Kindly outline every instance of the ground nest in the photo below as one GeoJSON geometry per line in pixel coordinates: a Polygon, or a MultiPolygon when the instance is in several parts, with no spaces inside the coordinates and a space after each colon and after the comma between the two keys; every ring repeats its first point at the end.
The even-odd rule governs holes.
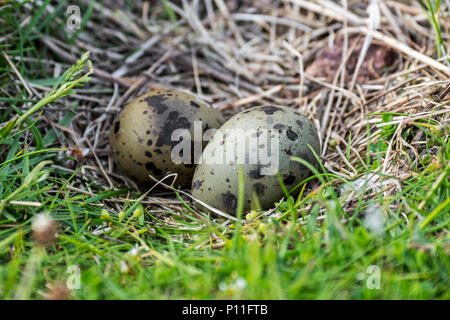
{"type": "MultiPolygon", "coordinates": [[[[389,231],[397,227],[407,233],[413,220],[420,224],[420,230],[434,226],[426,232],[448,251],[449,245],[440,241],[448,236],[448,194],[449,154],[448,140],[450,107],[449,2],[441,1],[440,11],[423,1],[336,1],[320,0],[241,1],[231,0],[179,1],[80,1],[81,17],[78,29],[69,30],[65,6],[56,1],[36,1],[15,5],[17,20],[0,16],[0,25],[7,29],[6,21],[20,21],[20,25],[0,35],[1,54],[6,72],[0,75],[1,85],[2,134],[8,128],[11,137],[1,135],[0,156],[4,198],[0,203],[0,214],[4,213],[7,224],[0,226],[0,233],[17,232],[15,223],[31,210],[62,212],[59,240],[100,257],[110,254],[91,244],[81,247],[78,232],[85,229],[94,237],[105,235],[105,242],[95,242],[100,246],[111,239],[128,250],[132,239],[145,251],[139,258],[151,265],[155,259],[174,268],[177,257],[168,258],[157,251],[169,250],[165,246],[150,248],[133,226],[122,233],[114,229],[114,224],[143,218],[137,203],[142,204],[151,222],[139,220],[146,236],[160,235],[162,229],[169,231],[172,240],[185,246],[195,242],[195,248],[224,248],[236,229],[229,217],[212,215],[189,208],[193,203],[189,190],[143,187],[123,175],[113,160],[109,143],[109,132],[115,116],[127,102],[153,89],[172,89],[188,92],[205,101],[228,118],[243,110],[262,105],[283,105],[297,110],[312,120],[321,141],[321,175],[301,186],[301,197],[282,199],[266,212],[249,212],[244,218],[243,235],[258,240],[265,231],[260,223],[253,233],[251,220],[260,215],[273,225],[275,235],[281,230],[297,232],[302,241],[315,235],[321,222],[333,224],[344,240],[350,236],[344,231],[350,221],[359,227],[360,219],[375,213],[375,220],[365,220],[376,231],[382,219],[393,218],[389,231]],[[58,78],[88,51],[93,68],[90,80],[76,87],[75,92],[51,101],[21,123],[33,128],[28,131],[6,125],[50,93],[58,78]],[[14,167],[27,154],[40,155],[38,146],[46,147],[49,155],[22,165],[51,167],[51,181],[39,190],[53,200],[31,192],[15,198],[28,187],[15,179],[26,171],[14,167]],[[197,232],[208,228],[212,229],[199,243],[197,232]],[[301,225],[291,229],[291,216],[301,225]],[[76,232],[73,239],[67,235],[73,226],[76,232]],[[439,225],[431,223],[439,214],[439,225]],[[339,212],[339,219],[329,212],[339,212]],[[313,227],[304,229],[311,220],[313,227]]],[[[293,245],[289,236],[280,255],[282,261],[290,248],[304,248],[302,242],[293,245]]],[[[407,249],[429,250],[430,246],[413,239],[407,249]]],[[[327,229],[319,240],[329,245],[330,237],[327,229]]],[[[132,263],[127,260],[127,271],[132,270],[132,263]]],[[[89,72],[87,65],[78,75],[89,72]]],[[[6,4],[3,13],[14,6],[6,4]]],[[[171,176],[163,183],[170,184],[171,176]]]]}
{"type": "MultiPolygon", "coordinates": [[[[382,173],[393,178],[382,183],[385,197],[399,190],[398,182],[411,176],[410,165],[420,165],[421,153],[425,149],[423,132],[414,128],[414,121],[432,121],[444,130],[448,113],[448,68],[445,58],[432,60],[435,36],[422,30],[428,19],[421,6],[398,2],[382,4],[378,28],[372,32],[370,26],[374,16],[369,16],[368,3],[349,1],[347,11],[342,5],[329,2],[292,1],[275,3],[269,1],[185,2],[168,4],[176,19],[165,19],[166,8],[159,3],[151,1],[123,12],[117,2],[113,11],[106,4],[93,4],[93,15],[70,47],[49,36],[42,39],[42,45],[50,51],[55,60],[41,62],[56,77],[68,66],[61,61],[72,63],[88,49],[95,71],[93,80],[78,90],[76,95],[45,108],[43,119],[48,123],[47,130],[61,129],[56,146],[70,149],[60,156],[72,155],[76,160],[63,161],[59,166],[69,172],[82,167],[70,187],[90,195],[88,184],[93,181],[107,189],[122,184],[138,188],[135,184],[120,174],[112,160],[109,147],[108,134],[113,117],[127,101],[152,89],[166,88],[182,90],[196,95],[229,116],[252,106],[273,103],[290,106],[309,116],[318,130],[322,146],[321,160],[328,171],[349,181],[360,176],[361,167],[367,168],[366,156],[369,142],[383,134],[391,137],[387,150],[380,150],[382,173]],[[67,108],[76,104],[69,126],[58,126],[67,108]],[[392,113],[387,118],[380,113],[392,113]]],[[[150,194],[143,202],[153,210],[177,207],[172,191],[158,195],[150,194]]],[[[31,85],[34,90],[43,94],[49,89],[44,86],[31,85]]],[[[450,21],[443,19],[443,28],[450,28],[450,21]]],[[[378,181],[376,177],[369,182],[375,186],[378,181]]],[[[50,14],[55,8],[46,6],[50,14]]],[[[313,190],[317,185],[311,184],[308,189],[313,190]]]]}

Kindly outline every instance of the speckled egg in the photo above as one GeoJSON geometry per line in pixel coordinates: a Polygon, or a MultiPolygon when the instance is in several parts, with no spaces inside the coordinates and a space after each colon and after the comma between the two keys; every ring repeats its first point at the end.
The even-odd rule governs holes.
{"type": "Polygon", "coordinates": [[[202,131],[212,128],[218,128],[224,123],[224,119],[218,110],[212,109],[204,102],[187,93],[171,90],[156,90],[134,99],[123,108],[114,121],[110,133],[110,143],[115,162],[119,165],[123,173],[139,183],[152,182],[148,175],[159,179],[170,173],[177,173],[178,175],[175,185],[179,187],[190,187],[195,167],[194,163],[194,144],[199,143],[203,146],[201,136],[195,137],[194,132],[194,121],[199,121],[202,131]],[[172,135],[176,129],[185,129],[189,132],[192,139],[191,144],[191,158],[190,163],[173,161],[172,148],[181,142],[181,138],[174,140],[172,135]]]}
{"type": "Polygon", "coordinates": [[[291,108],[277,105],[271,105],[252,108],[237,114],[228,120],[213,137],[204,149],[202,163],[197,166],[192,183],[192,196],[214,207],[230,214],[236,214],[238,199],[238,167],[241,166],[244,178],[244,211],[260,206],[264,210],[269,209],[285,195],[276,173],[279,174],[288,191],[312,174],[308,168],[297,161],[291,160],[292,156],[304,159],[317,168],[318,163],[308,146],[308,143],[318,155],[320,152],[320,142],[316,131],[311,121],[305,116],[291,108]]]}

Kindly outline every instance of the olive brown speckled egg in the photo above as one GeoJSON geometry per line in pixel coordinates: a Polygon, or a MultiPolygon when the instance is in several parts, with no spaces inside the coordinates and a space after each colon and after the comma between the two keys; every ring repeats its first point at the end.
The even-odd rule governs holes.
{"type": "Polygon", "coordinates": [[[187,93],[171,90],[155,90],[134,99],[124,107],[114,121],[110,133],[110,143],[115,161],[125,174],[139,183],[150,181],[149,174],[159,179],[169,173],[177,173],[178,175],[175,185],[179,187],[190,187],[195,167],[193,163],[176,163],[172,159],[172,148],[180,142],[172,138],[173,132],[178,129],[186,129],[192,137],[192,145],[201,139],[194,139],[194,121],[201,121],[201,126],[203,131],[209,128],[218,128],[224,123],[224,119],[218,110],[212,109],[204,102],[187,93]]]}
{"type": "Polygon", "coordinates": [[[320,142],[316,131],[311,121],[305,116],[291,108],[278,105],[255,107],[239,113],[228,120],[213,137],[204,149],[203,156],[203,162],[197,166],[192,183],[192,196],[214,207],[230,214],[236,214],[238,199],[238,167],[241,162],[244,178],[244,212],[255,207],[255,196],[262,209],[266,210],[270,208],[285,195],[275,172],[278,172],[287,190],[291,189],[311,174],[309,169],[299,162],[291,160],[291,156],[302,158],[317,168],[318,163],[308,146],[308,143],[318,155],[320,151],[320,142]],[[236,137],[248,137],[240,141],[236,137]]]}

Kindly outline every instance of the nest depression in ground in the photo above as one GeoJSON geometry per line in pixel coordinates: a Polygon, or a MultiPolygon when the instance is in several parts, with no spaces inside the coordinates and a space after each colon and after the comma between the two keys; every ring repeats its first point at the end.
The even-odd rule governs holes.
{"type": "MultiPolygon", "coordinates": [[[[411,177],[411,167],[419,165],[424,153],[425,138],[422,131],[415,129],[411,139],[405,140],[401,135],[416,121],[427,119],[443,129],[448,121],[449,57],[444,55],[438,59],[429,58],[437,55],[435,34],[430,31],[429,16],[416,1],[305,1],[301,0],[277,1],[208,1],[136,2],[131,9],[126,1],[93,2],[89,19],[70,46],[58,39],[58,31],[39,40],[51,53],[40,62],[56,78],[87,50],[95,70],[91,82],[78,89],[76,93],[46,107],[43,116],[48,131],[62,130],[54,147],[67,147],[69,151],[60,153],[60,158],[69,155],[75,158],[53,166],[70,173],[82,167],[68,187],[74,191],[92,196],[91,181],[107,189],[123,184],[138,188],[122,175],[111,159],[108,136],[113,117],[125,103],[151,89],[168,88],[192,93],[222,112],[227,117],[255,105],[280,104],[297,109],[312,119],[319,133],[322,147],[321,159],[327,171],[347,180],[362,179],[369,182],[369,187],[388,196],[401,188],[399,182],[411,177]],[[367,169],[366,154],[380,152],[382,174],[368,176],[361,172],[367,169]],[[386,151],[367,150],[369,143],[383,134],[390,134],[386,151]],[[65,125],[60,124],[70,106],[74,117],[65,125]],[[386,120],[380,112],[394,115],[386,120]],[[392,177],[381,181],[381,175],[392,177]]],[[[182,207],[171,191],[150,194],[143,202],[153,212],[178,209],[182,207]]],[[[449,40],[450,20],[447,14],[440,19],[444,42],[449,40]]],[[[51,89],[40,84],[28,84],[38,97],[51,89]]],[[[109,199],[106,205],[116,206],[127,197],[109,199]]],[[[45,6],[46,14],[53,14],[55,4],[45,6]]],[[[351,209],[354,194],[346,200],[346,206],[351,209]]],[[[24,10],[33,11],[33,4],[26,4],[24,10]]],[[[81,1],[88,9],[90,1],[81,1]]],[[[311,183],[310,191],[319,185],[311,183]]],[[[59,21],[63,29],[65,20],[59,21]]]]}

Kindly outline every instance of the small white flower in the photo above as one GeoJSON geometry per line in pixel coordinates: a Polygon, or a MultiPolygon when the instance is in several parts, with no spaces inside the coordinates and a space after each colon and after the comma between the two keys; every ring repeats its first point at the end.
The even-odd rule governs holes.
{"type": "Polygon", "coordinates": [[[226,291],[228,287],[228,285],[224,282],[220,282],[219,285],[219,290],[222,291],[226,291]]]}
{"type": "Polygon", "coordinates": [[[238,277],[240,278],[236,279],[235,284],[234,283],[235,288],[241,290],[246,288],[247,284],[246,280],[242,277],[238,277]]]}
{"type": "Polygon", "coordinates": [[[128,264],[127,265],[126,261],[122,260],[119,262],[120,270],[121,272],[125,274],[128,273],[129,269],[128,264]]]}
{"type": "Polygon", "coordinates": [[[51,244],[55,240],[56,234],[56,225],[53,220],[47,213],[42,213],[37,215],[33,219],[31,229],[32,227],[32,236],[38,244],[46,246],[51,244]]]}
{"type": "Polygon", "coordinates": [[[134,247],[127,252],[128,255],[133,256],[137,256],[139,249],[136,245],[135,247],[134,247]]]}
{"type": "Polygon", "coordinates": [[[32,223],[32,230],[35,232],[43,232],[53,225],[53,220],[49,215],[45,213],[41,213],[41,214],[36,215],[32,223]]]}
{"type": "Polygon", "coordinates": [[[368,227],[377,233],[382,233],[383,231],[383,222],[384,218],[381,211],[380,207],[377,205],[373,204],[369,205],[366,211],[365,223],[367,227],[368,227]]]}

